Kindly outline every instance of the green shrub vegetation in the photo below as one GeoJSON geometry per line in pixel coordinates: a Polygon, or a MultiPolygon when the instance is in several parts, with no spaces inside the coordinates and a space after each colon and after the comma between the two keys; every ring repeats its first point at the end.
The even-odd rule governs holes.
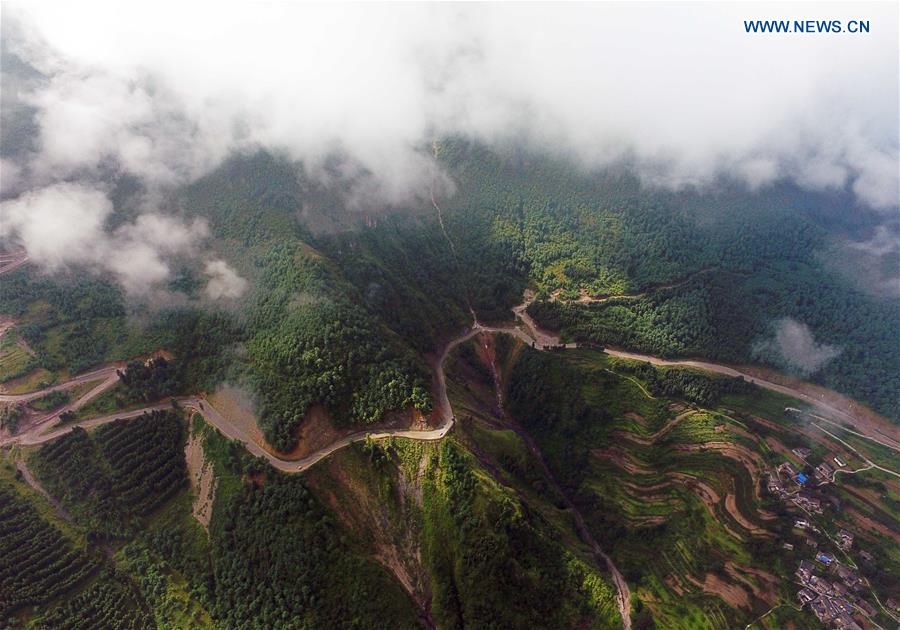
{"type": "Polygon", "coordinates": [[[111,573],[81,592],[48,611],[35,621],[34,627],[41,630],[50,630],[61,628],[76,630],[93,630],[99,628],[113,628],[125,630],[149,630],[157,627],[145,609],[146,605],[138,594],[134,592],[129,576],[121,574],[111,573]]]}
{"type": "Polygon", "coordinates": [[[725,566],[748,567],[787,576],[795,569],[796,559],[785,554],[777,537],[753,534],[744,526],[771,529],[775,524],[759,519],[755,481],[743,464],[711,448],[709,444],[727,444],[756,451],[761,447],[736,422],[719,413],[669,407],[675,399],[715,404],[724,397],[748,396],[746,383],[680,369],[663,369],[611,359],[595,351],[581,350],[570,353],[541,353],[524,348],[512,368],[507,391],[508,410],[533,435],[550,468],[581,511],[590,530],[628,580],[640,604],[643,627],[741,627],[766,609],[751,597],[752,611],[736,608],[691,583],[713,573],[726,582],[735,582],[725,566]],[[725,507],[725,495],[732,494],[740,522],[725,507]],[[625,436],[624,431],[644,439],[665,428],[656,439],[644,443],[625,436]],[[719,498],[709,506],[702,499],[712,491],[719,498]],[[654,550],[654,562],[648,562],[648,549],[654,550]]]}
{"type": "Polygon", "coordinates": [[[686,368],[673,368],[657,369],[647,362],[637,363],[625,361],[617,364],[617,370],[635,375],[645,383],[648,390],[654,395],[680,399],[707,406],[717,404],[724,395],[736,393],[747,393],[754,390],[754,386],[740,377],[727,377],[711,375],[698,370],[686,368]]]}
{"type": "Polygon", "coordinates": [[[36,368],[40,363],[33,357],[19,343],[18,337],[15,333],[7,332],[0,339],[0,382],[5,382],[23,375],[36,368]]]}
{"type": "Polygon", "coordinates": [[[125,369],[117,371],[122,387],[121,403],[126,404],[136,402],[154,402],[182,392],[183,384],[175,366],[171,365],[164,357],[156,357],[148,362],[136,361],[129,362],[125,369]]]}
{"type": "Polygon", "coordinates": [[[184,434],[183,422],[174,412],[157,411],[132,419],[104,425],[91,435],[79,428],[44,446],[32,456],[34,470],[48,490],[87,527],[90,537],[127,537],[135,518],[150,513],[183,485],[186,478],[183,450],[184,434]]]}
{"type": "Polygon", "coordinates": [[[30,402],[29,405],[33,408],[40,411],[45,411],[54,409],[63,405],[70,401],[70,395],[68,392],[61,390],[55,390],[44,396],[30,402]]]}
{"type": "Polygon", "coordinates": [[[387,624],[393,627],[415,627],[416,621],[410,603],[397,583],[392,581],[378,565],[348,551],[333,521],[310,494],[300,479],[273,475],[260,487],[248,483],[229,501],[222,522],[211,544],[216,577],[216,599],[214,610],[224,625],[234,627],[371,627],[387,624]]]}
{"type": "MultiPolygon", "coordinates": [[[[812,376],[816,381],[871,404],[884,413],[900,419],[900,389],[894,376],[900,369],[900,312],[890,298],[862,292],[860,283],[850,283],[829,265],[833,240],[855,230],[861,241],[882,218],[859,207],[849,214],[844,208],[851,201],[839,194],[820,195],[783,185],[753,194],[725,182],[715,190],[674,192],[650,189],[625,173],[610,171],[585,175],[566,161],[512,150],[491,152],[480,146],[454,140],[441,143],[438,155],[458,185],[454,196],[444,202],[447,228],[460,250],[468,246],[505,256],[503,267],[513,277],[525,276],[546,297],[559,290],[564,298],[577,297],[580,290],[595,296],[647,293],[638,299],[615,300],[589,307],[552,302],[534,303],[530,312],[548,327],[561,329],[577,340],[620,346],[664,356],[702,356],[734,362],[763,362],[788,371],[797,370],[778,355],[760,350],[774,335],[773,324],[786,316],[808,325],[816,340],[843,351],[812,376]]],[[[473,274],[466,281],[478,285],[473,274]]]]}
{"type": "Polygon", "coordinates": [[[8,403],[4,404],[0,404],[0,429],[7,429],[11,434],[15,434],[18,428],[18,422],[25,416],[25,410],[23,405],[14,403],[8,403]]]}
{"type": "Polygon", "coordinates": [[[12,488],[4,483],[0,487],[0,619],[6,619],[21,608],[45,603],[74,588],[97,570],[98,561],[78,548],[57,529],[40,518],[39,513],[12,488]]]}
{"type": "Polygon", "coordinates": [[[267,438],[277,449],[290,450],[296,442],[294,431],[308,408],[315,403],[323,403],[339,423],[371,424],[378,421],[388,412],[413,406],[425,412],[430,408],[424,372],[401,342],[382,328],[374,317],[344,297],[334,285],[340,282],[319,259],[284,247],[272,251],[267,260],[260,288],[260,297],[249,318],[247,349],[251,359],[251,374],[261,398],[260,421],[267,438]]]}
{"type": "Polygon", "coordinates": [[[615,628],[619,622],[612,588],[595,569],[562,547],[546,524],[523,503],[476,471],[469,456],[452,440],[445,440],[439,447],[432,465],[427,469],[424,489],[425,551],[433,576],[432,612],[438,625],[445,628],[478,627],[572,627],[585,623],[598,628],[615,628]]]}

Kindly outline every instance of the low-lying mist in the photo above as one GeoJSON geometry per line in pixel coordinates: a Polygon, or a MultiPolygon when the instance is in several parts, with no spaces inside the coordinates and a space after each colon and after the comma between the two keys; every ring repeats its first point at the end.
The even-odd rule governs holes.
{"type": "MultiPolygon", "coordinates": [[[[169,254],[196,252],[209,231],[204,224],[170,217],[159,199],[209,173],[235,152],[281,151],[321,181],[341,183],[349,207],[365,210],[389,204],[425,203],[436,181],[447,193],[453,189],[430,153],[433,139],[456,135],[487,144],[512,142],[565,157],[588,171],[616,163],[627,163],[648,187],[704,186],[725,176],[755,190],[786,180],[811,190],[850,190],[860,204],[894,215],[898,207],[897,5],[808,5],[744,5],[438,5],[268,5],[165,8],[143,3],[124,12],[112,5],[17,5],[3,4],[2,39],[2,238],[25,247],[32,261],[50,270],[75,262],[111,272],[131,294],[171,279],[169,254]],[[867,36],[778,36],[745,34],[743,19],[859,17],[863,12],[874,28],[867,36]],[[109,231],[112,181],[127,175],[141,183],[138,216],[109,231]]],[[[208,282],[204,292],[209,299],[232,299],[243,291],[247,283],[217,257],[198,254],[208,282]]]]}

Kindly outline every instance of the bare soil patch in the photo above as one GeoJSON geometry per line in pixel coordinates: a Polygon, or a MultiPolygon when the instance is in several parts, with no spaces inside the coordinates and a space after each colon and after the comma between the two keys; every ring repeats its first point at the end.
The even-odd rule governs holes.
{"type": "Polygon", "coordinates": [[[610,460],[617,466],[632,474],[645,475],[655,474],[655,471],[639,463],[619,448],[614,446],[604,448],[596,448],[591,450],[591,454],[600,458],[610,460]]]}
{"type": "Polygon", "coordinates": [[[205,457],[201,439],[191,433],[185,447],[185,454],[188,470],[188,474],[191,487],[195,494],[192,506],[192,516],[208,531],[215,493],[215,477],[212,464],[205,457]]]}
{"type": "Polygon", "coordinates": [[[763,601],[768,605],[774,605],[778,598],[778,594],[779,578],[772,574],[757,568],[751,567],[739,566],[728,560],[725,566],[726,572],[734,579],[741,582],[751,589],[754,597],[763,601]],[[747,576],[751,576],[757,580],[755,581],[747,576]]]}
{"type": "MultiPolygon", "coordinates": [[[[879,434],[900,443],[900,428],[888,419],[862,404],[852,399],[817,385],[797,379],[769,369],[757,366],[739,366],[739,370],[752,376],[794,389],[805,395],[829,405],[852,418],[857,428],[862,432],[874,435],[879,434]]],[[[838,421],[842,418],[832,418],[838,421]]]]}
{"type": "Polygon", "coordinates": [[[646,419],[638,413],[629,411],[624,414],[625,417],[633,420],[642,427],[646,428],[648,427],[648,423],[646,419]]]}
{"type": "Polygon", "coordinates": [[[239,428],[265,449],[274,452],[266,441],[259,426],[251,403],[239,388],[229,386],[225,386],[206,397],[209,401],[230,424],[239,428]]]}
{"type": "Polygon", "coordinates": [[[747,592],[739,586],[726,581],[720,576],[711,572],[705,574],[703,582],[692,576],[687,576],[687,580],[699,587],[705,592],[719,597],[732,607],[743,608],[748,608],[750,605],[750,598],[747,592]]]}
{"type": "MultiPolygon", "coordinates": [[[[320,471],[325,477],[312,476],[309,481],[324,498],[340,520],[350,531],[363,532],[366,537],[370,537],[375,549],[375,559],[391,572],[419,606],[423,619],[430,619],[431,591],[429,574],[424,568],[421,556],[421,542],[415,528],[402,520],[395,520],[387,504],[337,458],[329,460],[327,470],[320,471]]],[[[397,495],[391,498],[399,503],[401,513],[407,513],[409,503],[419,504],[421,493],[421,480],[419,475],[412,479],[406,479],[401,469],[398,473],[397,495]]],[[[428,455],[423,455],[419,470],[423,470],[428,455]]]]}

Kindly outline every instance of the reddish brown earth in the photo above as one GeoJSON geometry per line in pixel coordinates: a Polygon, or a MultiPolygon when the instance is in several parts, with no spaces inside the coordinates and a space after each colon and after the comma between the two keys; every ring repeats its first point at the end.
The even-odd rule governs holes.
{"type": "Polygon", "coordinates": [[[732,607],[741,608],[749,608],[750,604],[750,598],[747,592],[739,586],[726,581],[720,576],[714,573],[706,573],[702,582],[693,576],[687,576],[686,579],[695,585],[699,587],[705,592],[719,597],[732,607]]]}

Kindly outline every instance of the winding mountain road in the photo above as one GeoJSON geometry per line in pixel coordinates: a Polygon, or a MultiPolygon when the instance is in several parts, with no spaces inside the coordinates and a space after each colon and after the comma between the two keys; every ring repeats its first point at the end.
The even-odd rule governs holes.
{"type": "Polygon", "coordinates": [[[121,369],[122,365],[117,363],[76,376],[67,381],[39,390],[22,394],[0,394],[0,402],[11,403],[26,403],[39,398],[56,391],[62,391],[72,389],[78,386],[92,381],[103,380],[105,383],[111,380],[114,384],[118,379],[117,374],[117,370],[121,369]]]}
{"type": "MultiPolygon", "coordinates": [[[[357,441],[397,437],[432,441],[442,439],[452,427],[455,420],[447,393],[444,363],[454,348],[481,333],[510,334],[541,351],[550,348],[576,348],[576,344],[561,344],[557,336],[540,329],[525,311],[527,302],[512,309],[524,326],[487,326],[477,322],[447,344],[434,365],[435,414],[440,421],[439,427],[428,430],[391,429],[380,431],[362,431],[346,436],[300,460],[285,460],[264,449],[255,439],[223,416],[210,404],[196,397],[177,399],[182,406],[196,410],[211,424],[228,437],[242,442],[251,453],[267,459],[274,467],[286,472],[301,472],[335,452],[357,441]]],[[[0,395],[0,402],[26,403],[56,391],[67,390],[92,381],[102,381],[74,402],[33,422],[17,435],[0,439],[0,446],[7,444],[36,445],[57,438],[78,426],[89,428],[119,419],[136,417],[145,412],[169,407],[172,403],[162,403],[81,421],[45,432],[48,424],[67,409],[76,409],[115,384],[121,362],[79,375],[68,381],[26,394],[0,395]]],[[[606,348],[604,352],[610,356],[646,362],[660,366],[684,366],[730,376],[739,376],[761,387],[796,398],[822,411],[854,424],[855,417],[835,407],[793,388],[762,379],[728,366],[695,360],[669,360],[658,357],[606,348]]],[[[861,431],[850,431],[859,436],[900,452],[900,439],[882,435],[875,437],[861,431]]],[[[837,424],[827,418],[816,417],[826,422],[837,424]]]]}
{"type": "MultiPolygon", "coordinates": [[[[576,344],[562,344],[557,336],[541,329],[525,311],[531,298],[526,295],[526,301],[512,310],[521,323],[508,326],[485,326],[475,319],[472,326],[449,342],[434,363],[433,391],[435,395],[434,416],[441,421],[436,428],[425,430],[392,429],[379,431],[360,431],[344,437],[302,459],[285,460],[267,450],[242,428],[226,418],[208,402],[198,397],[177,398],[178,405],[200,413],[205,420],[228,438],[241,442],[250,453],[266,459],[273,467],[287,473],[300,473],[336,452],[358,441],[396,437],[428,441],[441,440],[456,422],[448,396],[444,364],[454,348],[481,333],[509,334],[539,350],[562,348],[577,348],[576,344]]],[[[824,402],[795,389],[756,377],[727,366],[697,360],[669,360],[647,355],[611,349],[604,349],[609,356],[647,362],[660,366],[685,366],[730,376],[740,376],[761,387],[799,399],[824,412],[856,424],[852,416],[824,402]]],[[[61,409],[31,423],[15,436],[0,438],[0,446],[9,445],[34,446],[53,440],[72,431],[76,427],[87,429],[118,420],[137,417],[146,412],[173,407],[171,401],[132,410],[89,419],[47,430],[49,424],[61,414],[61,409]]],[[[117,364],[77,376],[71,380],[39,391],[17,395],[0,395],[0,402],[28,402],[52,392],[71,388],[83,383],[102,379],[101,383],[93,388],[72,405],[82,405],[117,382],[116,370],[121,366],[117,364]]],[[[594,543],[596,553],[606,561],[618,593],[617,602],[625,629],[630,628],[630,601],[628,585],[609,557],[594,543]]],[[[883,436],[879,439],[858,431],[860,436],[877,442],[894,450],[900,450],[900,440],[883,436]]],[[[817,415],[818,420],[835,423],[817,415]]],[[[579,529],[586,529],[582,520],[579,529]]]]}
{"type": "MultiPolygon", "coordinates": [[[[821,412],[831,414],[855,426],[858,424],[857,418],[839,409],[825,401],[809,395],[797,389],[766,380],[728,366],[691,359],[679,360],[669,360],[658,357],[613,349],[605,347],[604,352],[610,356],[650,363],[657,366],[671,366],[690,367],[719,374],[735,377],[742,377],[746,380],[762,388],[792,397],[808,404],[817,409],[821,412]]],[[[896,437],[882,433],[877,437],[848,429],[828,419],[820,418],[845,430],[855,433],[859,436],[882,445],[900,453],[900,430],[895,430],[896,437]]]]}

